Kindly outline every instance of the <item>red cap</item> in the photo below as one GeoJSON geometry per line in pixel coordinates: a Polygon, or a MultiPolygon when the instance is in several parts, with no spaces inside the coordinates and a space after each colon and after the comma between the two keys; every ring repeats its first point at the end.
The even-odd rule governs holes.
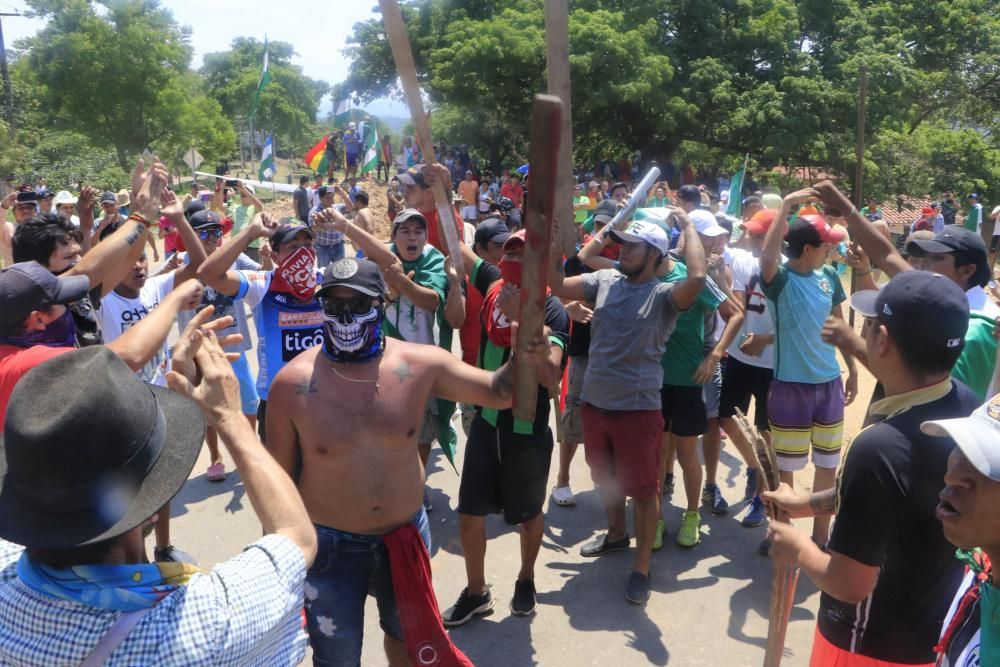
{"type": "Polygon", "coordinates": [[[926,207],[922,209],[922,211],[921,216],[928,217],[935,216],[936,214],[935,210],[933,208],[926,207]]]}
{"type": "Polygon", "coordinates": [[[800,216],[799,220],[807,221],[816,231],[823,242],[834,244],[841,242],[846,238],[846,230],[839,226],[831,227],[821,215],[807,215],[800,216]]]}
{"type": "Polygon", "coordinates": [[[753,215],[744,225],[744,230],[749,234],[753,236],[764,236],[773,222],[778,211],[771,209],[762,209],[753,215]]]}
{"type": "Polygon", "coordinates": [[[524,246],[526,243],[526,229],[521,229],[510,235],[503,245],[503,250],[507,250],[516,245],[524,246]]]}

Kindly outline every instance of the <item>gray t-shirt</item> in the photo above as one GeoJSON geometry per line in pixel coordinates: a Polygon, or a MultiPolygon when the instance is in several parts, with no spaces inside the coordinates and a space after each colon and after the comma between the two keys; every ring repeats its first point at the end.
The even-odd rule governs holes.
{"type": "Polygon", "coordinates": [[[661,360],[679,314],[672,298],[673,283],[663,283],[655,278],[644,284],[633,284],[621,273],[613,268],[582,275],[586,301],[595,304],[590,332],[591,336],[589,359],[581,397],[583,401],[601,409],[624,411],[661,409],[660,391],[663,379],[661,360]]]}

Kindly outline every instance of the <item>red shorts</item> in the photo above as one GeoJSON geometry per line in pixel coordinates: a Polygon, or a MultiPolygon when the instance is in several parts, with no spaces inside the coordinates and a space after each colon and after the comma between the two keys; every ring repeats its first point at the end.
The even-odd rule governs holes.
{"type": "Polygon", "coordinates": [[[657,495],[660,489],[659,468],[662,452],[661,444],[664,422],[661,410],[621,411],[605,411],[585,403],[581,409],[585,454],[595,484],[600,486],[616,481],[625,495],[635,498],[645,498],[657,495]]]}
{"type": "Polygon", "coordinates": [[[934,667],[934,662],[925,665],[909,665],[881,660],[862,655],[849,652],[834,645],[825,638],[817,627],[814,636],[814,642],[809,667],[934,667]]]}

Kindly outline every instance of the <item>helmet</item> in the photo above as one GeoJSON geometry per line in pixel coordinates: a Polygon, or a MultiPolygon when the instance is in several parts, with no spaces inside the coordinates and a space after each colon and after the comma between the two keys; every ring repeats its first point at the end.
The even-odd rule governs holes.
{"type": "Polygon", "coordinates": [[[500,211],[504,213],[510,213],[514,208],[514,204],[512,200],[507,197],[501,196],[498,199],[493,201],[490,205],[490,211],[500,211]]]}

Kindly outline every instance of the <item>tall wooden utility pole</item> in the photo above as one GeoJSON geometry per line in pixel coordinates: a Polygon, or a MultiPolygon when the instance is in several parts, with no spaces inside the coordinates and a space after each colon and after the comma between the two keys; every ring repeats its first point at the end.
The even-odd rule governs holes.
{"type": "MultiPolygon", "coordinates": [[[[866,67],[862,64],[859,75],[859,93],[857,127],[856,162],[854,185],[854,197],[856,209],[860,211],[863,205],[863,185],[865,142],[865,116],[867,85],[867,74],[866,67]]],[[[856,292],[856,273],[852,267],[851,274],[851,293],[856,292]]],[[[849,309],[849,326],[854,327],[854,309],[849,309]]]]}

